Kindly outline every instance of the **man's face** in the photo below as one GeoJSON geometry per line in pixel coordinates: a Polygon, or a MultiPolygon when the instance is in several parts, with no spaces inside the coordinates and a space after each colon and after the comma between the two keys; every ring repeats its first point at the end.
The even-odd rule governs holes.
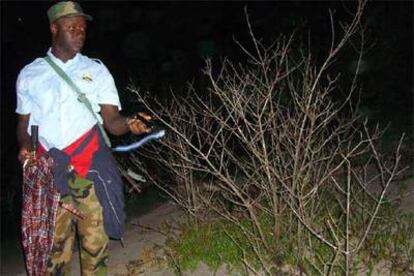
{"type": "Polygon", "coordinates": [[[54,41],[54,45],[59,48],[68,54],[76,55],[74,54],[81,52],[85,42],[86,35],[86,31],[87,27],[85,18],[81,16],[76,16],[74,17],[66,17],[60,18],[51,24],[51,30],[54,41]]]}

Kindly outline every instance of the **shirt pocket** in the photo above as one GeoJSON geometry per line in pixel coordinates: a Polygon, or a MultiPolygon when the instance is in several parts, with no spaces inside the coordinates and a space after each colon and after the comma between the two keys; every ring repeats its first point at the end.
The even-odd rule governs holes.
{"type": "Polygon", "coordinates": [[[50,114],[54,113],[56,107],[58,102],[59,91],[57,89],[49,88],[41,87],[43,88],[37,88],[31,89],[29,93],[33,101],[34,107],[38,110],[43,114],[50,114]]]}

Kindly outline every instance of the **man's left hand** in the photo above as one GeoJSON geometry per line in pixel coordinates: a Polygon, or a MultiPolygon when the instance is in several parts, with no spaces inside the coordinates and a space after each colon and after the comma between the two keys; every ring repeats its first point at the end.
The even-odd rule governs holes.
{"type": "Polygon", "coordinates": [[[128,117],[126,121],[129,129],[133,134],[138,135],[149,133],[152,131],[151,127],[147,125],[148,121],[152,120],[152,117],[146,113],[142,112],[137,113],[139,116],[128,117]],[[140,117],[144,119],[145,120],[140,119],[140,117]]]}

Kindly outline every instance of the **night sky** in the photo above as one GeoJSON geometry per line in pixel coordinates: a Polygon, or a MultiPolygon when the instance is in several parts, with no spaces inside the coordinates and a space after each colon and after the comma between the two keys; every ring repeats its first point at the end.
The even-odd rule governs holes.
{"type": "MultiPolygon", "coordinates": [[[[316,2],[312,1],[244,2],[188,2],[88,1],[82,3],[85,12],[94,16],[94,21],[89,24],[88,33],[84,54],[101,59],[111,71],[115,79],[123,105],[128,109],[133,103],[125,88],[131,82],[155,96],[162,97],[171,89],[178,91],[189,81],[197,81],[200,76],[204,57],[211,57],[218,66],[222,57],[228,57],[234,61],[244,61],[241,51],[234,42],[233,37],[248,45],[248,32],[243,8],[247,5],[256,36],[269,43],[282,34],[290,35],[295,30],[299,38],[307,39],[310,28],[311,46],[316,55],[322,55],[330,42],[329,8],[337,10],[335,17],[341,20],[351,19],[346,9],[353,9],[353,1],[330,1],[316,2]]],[[[363,20],[369,31],[368,39],[376,45],[365,57],[366,66],[361,78],[363,82],[364,100],[374,118],[392,122],[396,129],[413,131],[413,1],[371,1],[367,6],[363,20]]],[[[15,83],[19,70],[34,59],[45,55],[50,43],[50,37],[46,11],[53,1],[1,1],[1,169],[2,203],[7,190],[18,185],[19,175],[15,134],[16,121],[15,108],[15,83]]],[[[342,64],[344,71],[353,62],[351,58],[342,64]]]]}

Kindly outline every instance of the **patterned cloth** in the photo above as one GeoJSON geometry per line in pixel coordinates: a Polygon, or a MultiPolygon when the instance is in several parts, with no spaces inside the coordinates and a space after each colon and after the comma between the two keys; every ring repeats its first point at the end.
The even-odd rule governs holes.
{"type": "Polygon", "coordinates": [[[32,276],[44,275],[46,270],[47,261],[53,245],[53,236],[55,225],[56,217],[60,196],[56,189],[53,177],[52,170],[53,159],[45,154],[26,163],[23,168],[23,197],[22,220],[22,243],[25,255],[26,267],[28,275],[32,276]]]}

